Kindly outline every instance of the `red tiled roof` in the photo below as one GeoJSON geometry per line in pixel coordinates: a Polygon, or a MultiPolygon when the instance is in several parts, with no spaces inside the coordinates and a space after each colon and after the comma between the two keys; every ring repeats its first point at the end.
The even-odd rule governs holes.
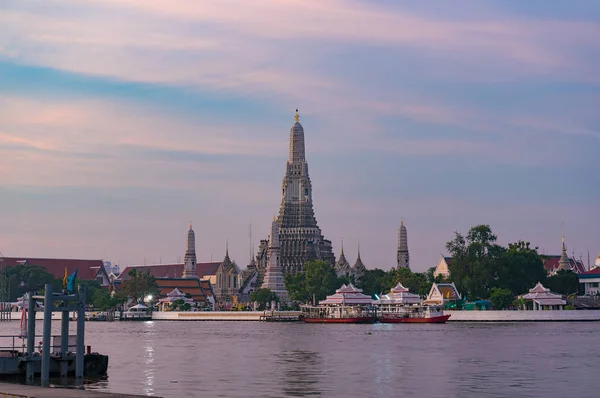
{"type": "MultiPolygon", "coordinates": [[[[547,271],[550,272],[558,268],[559,266],[560,255],[540,255],[544,266],[547,271]]],[[[586,271],[585,265],[580,261],[573,258],[569,258],[570,267],[574,272],[578,273],[582,273],[586,271]]]]}
{"type": "Polygon", "coordinates": [[[194,301],[199,302],[203,302],[206,300],[207,296],[201,285],[201,281],[197,279],[162,278],[161,278],[156,279],[160,295],[165,296],[176,288],[185,294],[189,294],[194,301]]]}
{"type": "MultiPolygon", "coordinates": [[[[134,269],[135,269],[139,272],[149,271],[151,275],[157,278],[182,278],[184,267],[184,263],[177,263],[175,264],[145,265],[131,266],[127,266],[121,273],[118,278],[119,279],[124,281],[129,279],[129,272],[134,269]]],[[[201,278],[208,276],[215,275],[218,268],[221,262],[205,262],[203,263],[197,263],[196,268],[196,274],[201,278]]]]}
{"type": "Polygon", "coordinates": [[[205,293],[208,297],[213,297],[214,295],[214,293],[212,289],[212,286],[209,280],[201,280],[201,285],[205,293]]]}
{"type": "Polygon", "coordinates": [[[594,269],[584,272],[579,273],[579,275],[600,275],[600,268],[594,268],[594,269]]]}
{"type": "Polygon", "coordinates": [[[108,275],[106,271],[102,260],[74,259],[40,258],[18,257],[3,257],[3,264],[9,267],[26,264],[31,265],[37,265],[44,268],[56,278],[63,279],[66,266],[69,276],[78,268],[78,278],[84,280],[94,280],[100,272],[108,279],[108,275]]]}

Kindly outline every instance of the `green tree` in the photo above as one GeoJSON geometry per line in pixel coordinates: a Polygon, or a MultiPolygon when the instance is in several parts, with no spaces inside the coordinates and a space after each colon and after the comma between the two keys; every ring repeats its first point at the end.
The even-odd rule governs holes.
{"type": "Polygon", "coordinates": [[[501,270],[501,260],[506,249],[496,244],[497,237],[493,233],[489,225],[478,225],[470,229],[466,237],[455,231],[455,238],[451,241],[447,242],[446,247],[453,257],[450,267],[450,280],[454,282],[459,291],[466,293],[468,297],[473,299],[478,298],[484,299],[489,296],[491,288],[495,287],[501,270]]]}
{"type": "MultiPolygon", "coordinates": [[[[397,269],[392,269],[388,272],[392,275],[392,287],[400,282],[412,293],[424,296],[428,294],[432,286],[433,280],[429,278],[427,273],[415,273],[406,268],[399,268],[397,269]]],[[[431,277],[433,278],[432,272],[431,277]]]]}
{"type": "Polygon", "coordinates": [[[514,300],[514,296],[510,289],[494,287],[491,291],[489,299],[495,309],[501,310],[506,308],[513,304],[514,300]]]}
{"type": "Polygon", "coordinates": [[[155,277],[151,275],[149,271],[139,272],[135,269],[132,269],[129,273],[129,279],[122,283],[122,285],[119,291],[119,295],[123,298],[131,298],[136,303],[141,299],[149,295],[157,297],[159,292],[155,277]]]}
{"type": "Polygon", "coordinates": [[[339,287],[337,277],[333,268],[329,263],[321,260],[311,260],[306,263],[305,268],[305,273],[306,289],[310,300],[314,298],[317,302],[326,298],[327,295],[333,294],[338,287],[339,287]]]}
{"type": "Polygon", "coordinates": [[[530,243],[519,240],[518,242],[509,244],[508,249],[504,254],[500,264],[496,286],[509,289],[515,295],[526,293],[531,288],[538,282],[544,282],[547,274],[542,261],[537,251],[538,248],[530,248],[530,243]]]}
{"type": "Polygon", "coordinates": [[[577,294],[579,287],[579,282],[577,274],[570,270],[559,270],[555,275],[550,277],[546,279],[545,287],[549,288],[553,292],[567,295],[570,294],[577,294]]]}
{"type": "Polygon", "coordinates": [[[107,289],[101,288],[95,290],[92,299],[88,302],[96,309],[101,311],[105,311],[113,309],[117,307],[121,302],[120,298],[111,295],[107,289]]]}
{"type": "Polygon", "coordinates": [[[39,294],[43,291],[46,284],[53,284],[55,291],[62,289],[62,282],[56,278],[43,267],[36,265],[19,265],[7,268],[7,276],[10,293],[10,301],[16,301],[18,297],[22,297],[27,292],[34,292],[39,294]]]}
{"type": "Polygon", "coordinates": [[[279,302],[279,297],[273,292],[267,288],[260,288],[260,289],[253,291],[250,296],[250,301],[259,303],[259,309],[264,310],[267,304],[273,302],[271,301],[279,302]]]}
{"type": "Polygon", "coordinates": [[[303,303],[309,301],[309,296],[306,284],[306,279],[304,273],[296,273],[295,275],[287,274],[285,278],[286,289],[287,289],[289,296],[292,301],[297,301],[303,303]]]}
{"type": "Polygon", "coordinates": [[[389,272],[376,268],[377,269],[367,270],[357,283],[358,287],[362,289],[364,294],[373,296],[375,294],[380,295],[388,293],[391,288],[395,285],[394,280],[395,276],[393,272],[389,272]]]}

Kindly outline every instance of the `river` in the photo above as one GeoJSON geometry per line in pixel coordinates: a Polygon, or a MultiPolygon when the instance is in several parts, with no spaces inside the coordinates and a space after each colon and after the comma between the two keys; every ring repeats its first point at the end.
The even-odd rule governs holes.
{"type": "MultiPolygon", "coordinates": [[[[90,322],[86,324],[86,344],[96,351],[110,356],[108,379],[88,384],[87,388],[107,391],[173,397],[442,397],[597,397],[600,392],[599,360],[600,344],[600,323],[450,323],[442,325],[389,324],[361,325],[326,325],[294,323],[233,322],[151,322],[90,322]]],[[[18,328],[17,322],[0,323],[0,334],[15,334],[18,328]]],[[[59,332],[60,322],[53,322],[53,332],[59,332]]]]}

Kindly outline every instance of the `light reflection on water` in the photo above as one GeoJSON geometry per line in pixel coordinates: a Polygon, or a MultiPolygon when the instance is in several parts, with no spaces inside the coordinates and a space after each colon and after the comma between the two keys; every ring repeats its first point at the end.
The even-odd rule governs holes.
{"type": "MultiPolygon", "coordinates": [[[[598,357],[596,347],[600,347],[600,323],[526,323],[500,324],[390,325],[320,325],[295,323],[225,322],[96,322],[86,324],[86,344],[92,344],[92,350],[110,355],[108,379],[87,384],[86,388],[106,391],[175,397],[299,397],[303,396],[340,397],[462,397],[557,397],[562,396],[595,397],[600,386],[600,378],[596,377],[598,357]]],[[[10,334],[18,330],[18,324],[0,323],[0,334],[10,334]]],[[[58,333],[60,325],[56,321],[52,333],[58,333]]]]}

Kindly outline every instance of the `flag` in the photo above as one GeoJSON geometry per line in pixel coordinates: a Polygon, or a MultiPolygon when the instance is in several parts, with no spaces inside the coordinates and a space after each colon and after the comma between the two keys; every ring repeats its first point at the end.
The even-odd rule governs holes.
{"type": "Polygon", "coordinates": [[[27,328],[28,330],[27,321],[27,314],[26,312],[25,305],[23,302],[20,324],[20,331],[18,337],[22,339],[26,338],[27,336],[27,328]]]}
{"type": "Polygon", "coordinates": [[[63,281],[63,288],[67,289],[68,279],[68,274],[67,267],[65,267],[63,281]]]}
{"type": "Polygon", "coordinates": [[[79,268],[77,268],[74,273],[70,276],[68,278],[67,288],[70,292],[74,292],[75,290],[75,285],[78,269],[79,268]]]}

